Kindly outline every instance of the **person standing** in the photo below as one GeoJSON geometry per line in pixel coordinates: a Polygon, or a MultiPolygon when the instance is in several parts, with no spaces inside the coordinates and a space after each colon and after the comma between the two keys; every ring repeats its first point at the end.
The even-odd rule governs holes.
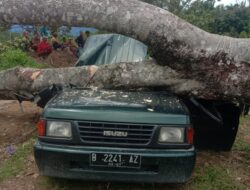
{"type": "Polygon", "coordinates": [[[83,48],[85,43],[84,35],[85,34],[81,31],[79,36],[75,39],[75,41],[77,44],[79,48],[83,48]]]}
{"type": "Polygon", "coordinates": [[[41,40],[41,36],[40,36],[39,32],[35,31],[35,33],[31,41],[31,46],[30,44],[32,50],[33,49],[35,52],[37,50],[38,44],[39,44],[41,40]]]}
{"type": "Polygon", "coordinates": [[[62,49],[62,45],[59,40],[58,37],[57,33],[53,33],[52,36],[51,43],[52,41],[52,45],[54,49],[54,50],[61,49],[62,49]]]}
{"type": "Polygon", "coordinates": [[[86,31],[85,34],[85,42],[89,36],[90,38],[91,33],[90,35],[90,31],[86,31]]]}
{"type": "Polygon", "coordinates": [[[43,37],[42,41],[39,43],[37,48],[36,52],[39,57],[45,57],[49,55],[52,51],[52,47],[48,41],[47,37],[43,37]]]}
{"type": "Polygon", "coordinates": [[[48,31],[47,27],[44,25],[40,27],[40,33],[42,37],[48,37],[49,34],[48,31]]]}

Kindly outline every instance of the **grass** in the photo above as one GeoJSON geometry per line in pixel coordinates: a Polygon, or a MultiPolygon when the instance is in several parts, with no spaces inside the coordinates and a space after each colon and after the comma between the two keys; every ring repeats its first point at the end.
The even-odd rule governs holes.
{"type": "Polygon", "coordinates": [[[241,117],[240,121],[241,123],[241,127],[238,133],[238,135],[236,141],[234,145],[234,150],[241,151],[248,153],[250,157],[250,142],[246,142],[244,139],[244,137],[248,135],[249,137],[250,135],[250,116],[246,117],[241,117]]]}
{"type": "Polygon", "coordinates": [[[240,188],[232,179],[225,169],[215,165],[216,166],[204,166],[206,167],[198,166],[195,171],[195,174],[192,179],[188,183],[184,184],[147,184],[115,183],[93,182],[85,182],[81,181],[67,180],[51,178],[44,178],[42,183],[40,184],[46,188],[44,189],[57,190],[72,190],[70,189],[79,190],[118,190],[116,189],[123,190],[236,190],[240,188]]]}
{"type": "Polygon", "coordinates": [[[33,59],[26,54],[26,53],[19,49],[8,49],[8,50],[1,54],[0,55],[0,70],[4,70],[15,67],[20,66],[24,67],[39,68],[44,68],[47,66],[40,64],[36,63],[33,59]]]}
{"type": "Polygon", "coordinates": [[[18,146],[16,153],[7,160],[3,165],[4,166],[0,166],[0,182],[1,182],[9,178],[18,175],[24,168],[25,170],[25,161],[28,155],[31,154],[34,142],[34,140],[33,138],[27,142],[23,144],[18,146]]]}
{"type": "Polygon", "coordinates": [[[234,149],[236,150],[245,152],[249,154],[250,156],[250,144],[240,139],[235,143],[234,149]]]}
{"type": "Polygon", "coordinates": [[[203,166],[205,167],[199,166],[195,171],[195,176],[191,185],[192,189],[203,190],[234,190],[239,189],[231,177],[228,173],[226,169],[221,167],[217,165],[212,165],[214,166],[203,166]]]}

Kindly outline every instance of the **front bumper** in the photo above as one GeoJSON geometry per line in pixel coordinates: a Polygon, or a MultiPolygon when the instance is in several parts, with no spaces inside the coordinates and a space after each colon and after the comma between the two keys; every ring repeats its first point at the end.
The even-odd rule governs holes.
{"type": "Polygon", "coordinates": [[[196,154],[194,148],[186,150],[142,149],[123,148],[103,147],[94,147],[90,146],[86,147],[80,146],[70,146],[50,144],[37,141],[34,148],[35,158],[37,164],[41,174],[43,175],[55,177],[75,179],[109,181],[139,182],[173,183],[181,183],[187,181],[191,175],[194,167],[196,154]],[[94,152],[95,153],[109,153],[132,154],[141,155],[141,169],[116,168],[98,167],[89,165],[89,155],[94,152]]]}

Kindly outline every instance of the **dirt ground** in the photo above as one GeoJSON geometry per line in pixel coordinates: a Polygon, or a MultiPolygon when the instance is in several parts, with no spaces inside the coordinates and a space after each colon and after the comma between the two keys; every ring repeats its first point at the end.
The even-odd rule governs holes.
{"type": "Polygon", "coordinates": [[[35,53],[30,53],[30,56],[38,63],[47,65],[49,67],[58,68],[69,67],[74,66],[77,60],[77,57],[74,55],[66,48],[67,49],[61,50],[62,49],[57,50],[53,50],[51,54],[48,56],[44,58],[40,57],[37,57],[35,53]]]}
{"type": "Polygon", "coordinates": [[[36,122],[39,117],[40,113],[40,109],[32,104],[28,102],[22,103],[22,108],[21,110],[20,104],[16,101],[0,101],[0,164],[5,160],[11,155],[11,152],[15,151],[17,145],[28,140],[32,135],[35,131],[36,128],[34,127],[36,122]]]}
{"type": "MultiPolygon", "coordinates": [[[[139,184],[135,185],[127,184],[115,184],[96,182],[69,181],[52,179],[40,176],[36,167],[33,155],[33,152],[27,155],[24,162],[25,166],[18,174],[0,182],[0,190],[54,190],[79,189],[106,189],[104,190],[114,189],[178,189],[182,190],[187,189],[195,189],[199,190],[208,189],[226,189],[227,185],[222,188],[213,188],[214,186],[210,188],[205,188],[208,186],[199,183],[213,183],[210,181],[215,181],[215,183],[219,183],[217,177],[217,169],[213,169],[210,171],[209,167],[219,166],[218,172],[226,172],[220,174],[230,176],[228,184],[232,182],[237,185],[235,189],[249,190],[250,188],[250,153],[243,150],[248,147],[242,147],[242,145],[236,145],[232,152],[226,153],[203,151],[205,152],[198,152],[197,162],[193,177],[188,183],[181,185],[159,185],[159,186],[139,184]],[[210,172],[207,178],[200,177],[209,171],[210,172]]],[[[31,103],[25,102],[22,104],[24,112],[21,111],[19,104],[15,101],[0,101],[0,169],[13,154],[14,154],[19,145],[32,139],[35,133],[36,128],[35,125],[39,117],[40,109],[31,103]]],[[[240,134],[244,141],[250,144],[250,117],[248,120],[242,124],[240,134]]],[[[221,178],[224,180],[228,180],[227,178],[221,178]]]]}
{"type": "MultiPolygon", "coordinates": [[[[23,102],[21,110],[20,104],[16,101],[0,101],[0,167],[8,159],[12,156],[17,149],[19,144],[21,144],[30,139],[36,132],[36,122],[38,121],[41,111],[41,109],[29,102],[23,102]]],[[[16,189],[17,190],[27,190],[34,189],[34,178],[38,177],[38,172],[35,165],[33,154],[32,154],[27,157],[25,162],[26,168],[25,166],[25,171],[23,171],[12,179],[6,181],[2,184],[0,184],[0,190],[16,189]]]]}

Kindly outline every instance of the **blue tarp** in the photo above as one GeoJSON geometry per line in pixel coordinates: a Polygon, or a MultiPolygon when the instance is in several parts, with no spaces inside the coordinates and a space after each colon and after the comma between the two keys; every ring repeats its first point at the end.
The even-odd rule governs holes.
{"type": "Polygon", "coordinates": [[[102,35],[94,35],[88,38],[82,51],[79,59],[76,64],[76,66],[93,65],[111,64],[125,62],[137,62],[141,61],[145,59],[147,55],[147,46],[140,42],[136,40],[122,35],[116,34],[104,34],[102,35]]]}

